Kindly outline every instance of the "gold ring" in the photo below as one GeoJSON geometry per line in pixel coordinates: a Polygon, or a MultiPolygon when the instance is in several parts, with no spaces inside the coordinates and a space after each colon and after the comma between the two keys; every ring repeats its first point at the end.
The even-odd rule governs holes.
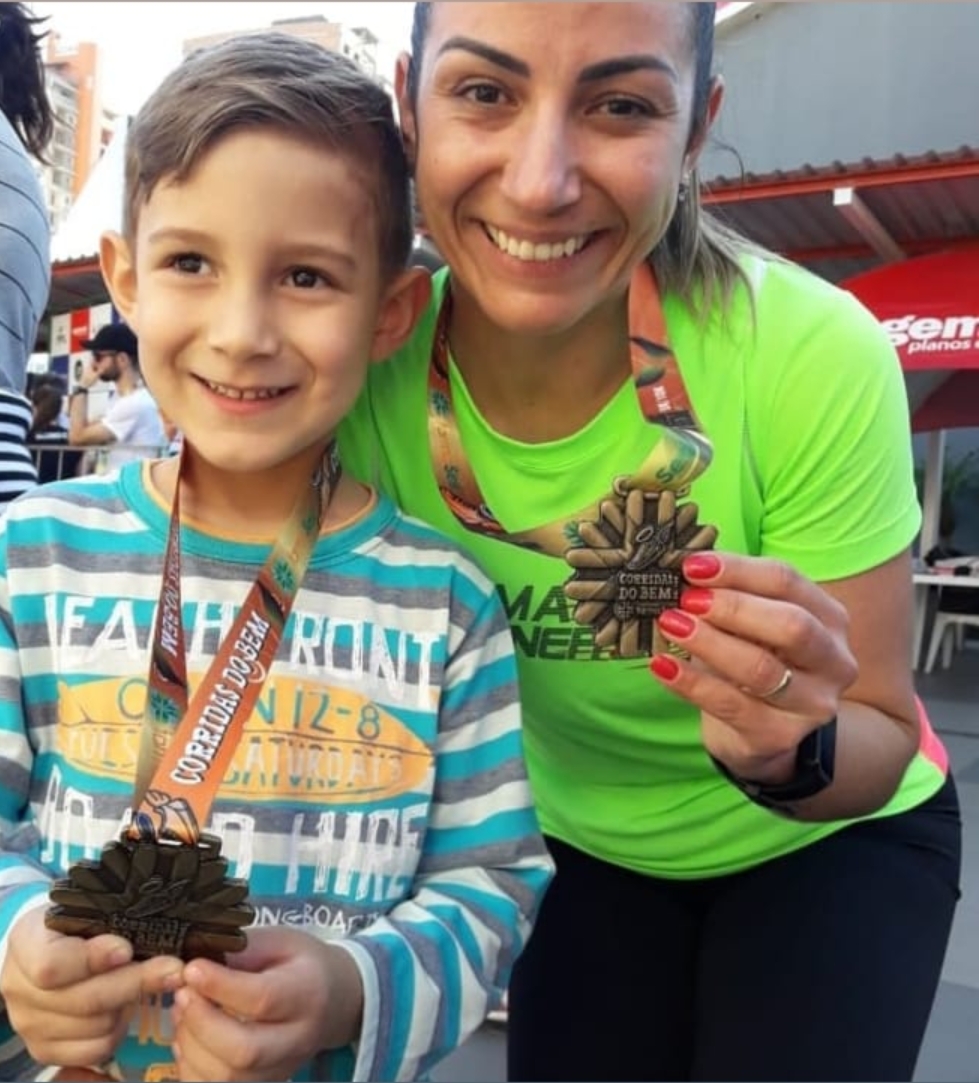
{"type": "Polygon", "coordinates": [[[750,692],[754,697],[765,701],[775,698],[784,692],[792,682],[794,674],[790,667],[786,667],[784,672],[778,682],[769,690],[763,693],[750,692]]]}

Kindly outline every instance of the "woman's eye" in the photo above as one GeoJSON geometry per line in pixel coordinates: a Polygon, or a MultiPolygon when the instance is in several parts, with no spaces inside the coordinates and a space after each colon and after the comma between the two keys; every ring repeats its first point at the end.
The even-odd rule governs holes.
{"type": "Polygon", "coordinates": [[[461,96],[474,103],[484,105],[491,105],[498,104],[502,99],[502,93],[499,87],[487,83],[467,85],[461,92],[461,96]]]}
{"type": "Polygon", "coordinates": [[[653,110],[648,104],[634,99],[626,98],[611,98],[599,103],[597,109],[607,115],[617,117],[648,117],[653,115],[653,110]]]}

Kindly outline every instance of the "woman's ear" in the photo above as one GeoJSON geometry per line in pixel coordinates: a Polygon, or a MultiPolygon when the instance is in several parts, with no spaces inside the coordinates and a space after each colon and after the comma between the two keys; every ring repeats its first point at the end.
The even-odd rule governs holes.
{"type": "Polygon", "coordinates": [[[717,75],[712,78],[711,83],[704,122],[692,135],[684,161],[684,170],[688,175],[696,168],[701,154],[706,144],[707,138],[719,114],[723,100],[725,87],[722,76],[717,75]]]}
{"type": "Polygon", "coordinates": [[[380,361],[392,354],[408,339],[431,297],[431,276],[425,268],[411,267],[401,273],[387,291],[381,305],[371,351],[371,361],[380,361]]]}
{"type": "Polygon", "coordinates": [[[412,85],[418,74],[412,70],[413,61],[409,53],[403,51],[398,57],[395,74],[395,96],[397,101],[399,119],[404,147],[412,169],[414,168],[417,142],[417,125],[413,101],[413,92],[417,89],[412,85]]]}
{"type": "Polygon", "coordinates": [[[122,316],[126,323],[138,333],[136,325],[137,295],[137,279],[134,255],[128,241],[119,233],[110,231],[102,234],[100,241],[100,263],[102,274],[114,306],[122,316]]]}

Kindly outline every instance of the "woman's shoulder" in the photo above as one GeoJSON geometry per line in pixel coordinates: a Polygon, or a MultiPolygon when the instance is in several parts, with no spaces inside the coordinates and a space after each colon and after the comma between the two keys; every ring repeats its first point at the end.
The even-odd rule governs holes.
{"type": "Polygon", "coordinates": [[[855,334],[867,334],[880,339],[886,339],[886,334],[877,320],[851,292],[798,264],[780,258],[749,255],[744,264],[747,277],[752,284],[758,330],[763,334],[772,331],[783,335],[794,328],[809,333],[815,327],[845,331],[855,334]]]}

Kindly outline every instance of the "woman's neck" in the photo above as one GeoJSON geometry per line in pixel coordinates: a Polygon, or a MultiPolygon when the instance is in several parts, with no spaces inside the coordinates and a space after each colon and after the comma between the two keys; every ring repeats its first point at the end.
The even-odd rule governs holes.
{"type": "Polygon", "coordinates": [[[549,336],[508,332],[493,324],[471,299],[455,293],[449,329],[450,349],[472,398],[484,418],[499,434],[531,444],[560,439],[579,431],[610,401],[630,373],[626,298],[595,311],[572,328],[549,336]]]}
{"type": "MultiPolygon", "coordinates": [[[[186,458],[180,482],[181,516],[215,532],[233,537],[274,538],[279,536],[294,511],[305,486],[309,486],[320,457],[310,455],[308,463],[295,461],[286,467],[259,473],[240,474],[216,469],[196,456],[191,448],[185,448],[183,454],[186,458]]],[[[341,475],[321,527],[333,526],[351,519],[368,506],[370,492],[347,474],[341,475]]],[[[172,458],[156,464],[153,473],[153,481],[164,497],[172,503],[178,475],[179,458],[172,458]]]]}

